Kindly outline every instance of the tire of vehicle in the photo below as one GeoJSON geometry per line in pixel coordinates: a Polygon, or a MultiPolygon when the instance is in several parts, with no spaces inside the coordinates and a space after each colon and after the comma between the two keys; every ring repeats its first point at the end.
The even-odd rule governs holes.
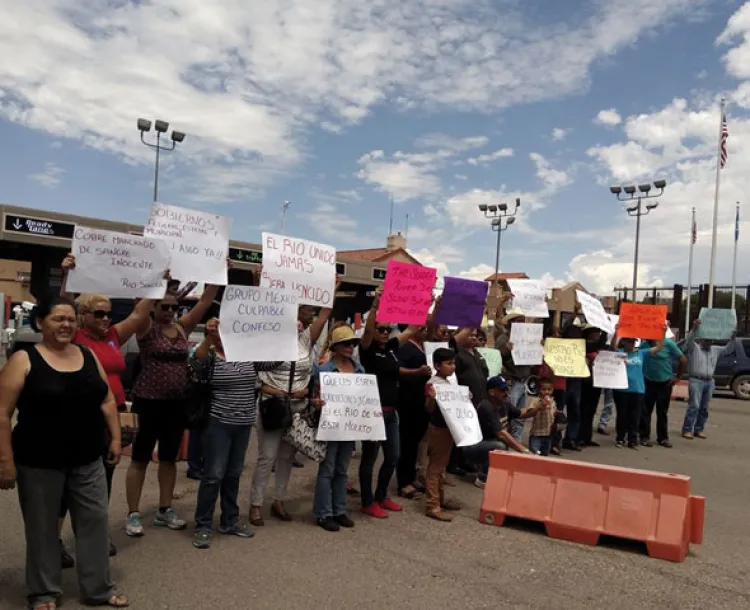
{"type": "Polygon", "coordinates": [[[733,392],[736,398],[743,400],[750,400],[750,374],[741,374],[734,379],[731,386],[733,392]]]}

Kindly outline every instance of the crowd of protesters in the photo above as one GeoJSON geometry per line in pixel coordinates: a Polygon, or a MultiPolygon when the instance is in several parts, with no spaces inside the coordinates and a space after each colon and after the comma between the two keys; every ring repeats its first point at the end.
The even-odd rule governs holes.
{"type": "MultiPolygon", "coordinates": [[[[129,317],[114,325],[108,297],[84,293],[74,302],[63,286],[63,295],[39,302],[32,314],[32,324],[41,334],[41,343],[13,354],[0,374],[0,489],[17,488],[26,532],[28,605],[34,610],[56,610],[61,598],[60,569],[77,566],[82,600],[92,605],[127,606],[130,601],[116,590],[109,573],[109,557],[117,553],[108,532],[112,475],[127,442],[117,415],[129,409],[121,379],[126,367],[120,348],[132,335],[138,339],[141,368],[133,386],[131,410],[139,419],[126,479],[127,512],[124,525],[127,536],[140,537],[145,533],[140,511],[145,475],[158,444],[159,503],[152,525],[182,531],[189,524],[173,507],[177,460],[187,424],[185,393],[200,380],[211,390],[206,421],[191,434],[194,456],[191,476],[200,480],[194,516],[193,547],[211,548],[215,505],[220,500],[219,534],[249,539],[263,525],[266,492],[272,472],[275,477],[270,514],[284,523],[294,519],[284,504],[297,453],[287,434],[289,423],[275,428],[262,419],[263,407],[283,399],[293,417],[312,417],[321,407],[319,373],[372,374],[377,380],[386,438],[383,442],[363,441],[357,492],[347,478],[356,443],[349,441],[328,442],[319,465],[311,507],[318,526],[331,533],[356,526],[347,509],[347,495],[359,495],[364,516],[382,520],[404,509],[390,494],[395,473],[397,495],[405,501],[423,501],[427,517],[448,522],[461,506],[445,492],[454,482],[449,475],[468,476],[481,489],[487,481],[490,453],[499,449],[546,456],[598,446],[593,433],[606,434],[613,404],[616,412],[615,446],[651,446],[651,418],[656,409],[656,443],[670,448],[667,417],[672,386],[685,373],[689,374],[690,402],[682,431],[685,439],[704,438],[713,373],[722,349],[689,333],[685,355],[671,339],[640,343],[615,335],[610,338],[576,311],[561,328],[545,325],[545,336],[584,339],[589,367],[603,349],[625,353],[628,389],[604,392],[604,409],[597,425],[595,419],[602,392],[591,380],[556,376],[550,366],[516,366],[512,357],[511,326],[528,321],[523,313],[504,307],[511,295],[505,296],[495,320],[485,328],[449,329],[434,323],[440,300],[424,326],[394,327],[377,319],[381,289],[377,291],[360,338],[346,323],[330,324],[331,308],[298,307],[298,359],[293,362],[228,362],[224,353],[216,317],[208,321],[202,341],[191,351],[188,337],[210,310],[220,288],[208,285],[194,307],[181,316],[177,295],[170,289],[161,300],[140,300],[129,317]],[[437,400],[437,386],[454,382],[467,387],[481,428],[481,442],[458,450],[437,400]],[[240,517],[239,487],[253,428],[258,436],[258,458],[253,470],[247,524],[240,517]],[[69,512],[76,537],[75,560],[62,545],[59,528],[69,512]],[[501,351],[502,373],[491,375],[479,348],[489,344],[501,351]],[[443,343],[428,362],[425,342],[443,343]],[[314,350],[328,325],[330,329],[319,359],[314,350]],[[376,477],[374,469],[382,448],[383,460],[376,477]]],[[[62,264],[65,272],[75,267],[75,260],[69,255],[62,264]]]]}

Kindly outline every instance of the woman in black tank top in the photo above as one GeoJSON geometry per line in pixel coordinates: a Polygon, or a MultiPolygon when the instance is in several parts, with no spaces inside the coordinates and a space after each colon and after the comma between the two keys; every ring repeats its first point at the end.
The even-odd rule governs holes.
{"type": "Polygon", "coordinates": [[[74,305],[65,298],[56,297],[38,305],[33,314],[33,327],[43,335],[39,344],[13,355],[0,374],[0,489],[13,489],[17,481],[28,549],[26,574],[29,608],[36,610],[55,610],[61,596],[59,545],[56,532],[59,507],[64,497],[69,507],[76,536],[79,582],[82,598],[88,603],[121,607],[129,605],[127,598],[117,594],[109,576],[109,540],[106,478],[101,456],[105,426],[112,437],[108,461],[115,463],[120,459],[120,432],[115,402],[100,364],[91,351],[71,343],[77,326],[74,305]],[[11,419],[16,408],[19,412],[17,425],[11,434],[11,419]]]}

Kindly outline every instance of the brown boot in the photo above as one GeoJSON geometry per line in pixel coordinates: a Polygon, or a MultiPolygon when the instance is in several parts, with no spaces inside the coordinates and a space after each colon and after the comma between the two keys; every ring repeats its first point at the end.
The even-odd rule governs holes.
{"type": "Polygon", "coordinates": [[[435,520],[445,522],[450,522],[454,519],[451,516],[446,514],[442,511],[438,509],[432,509],[425,512],[425,515],[435,520]]]}
{"type": "Polygon", "coordinates": [[[461,510],[461,505],[457,501],[450,499],[445,499],[441,504],[441,508],[445,510],[454,511],[461,510]]]}

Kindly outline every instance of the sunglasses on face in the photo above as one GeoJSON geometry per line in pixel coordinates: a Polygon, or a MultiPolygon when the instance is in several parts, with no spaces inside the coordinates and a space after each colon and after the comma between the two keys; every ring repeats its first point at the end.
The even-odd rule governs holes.
{"type": "Polygon", "coordinates": [[[93,317],[100,320],[103,319],[111,319],[111,311],[103,310],[94,310],[90,312],[90,313],[93,317]]]}
{"type": "Polygon", "coordinates": [[[378,333],[389,333],[391,332],[391,328],[382,326],[383,327],[377,327],[377,329],[376,329],[378,333]]]}
{"type": "Polygon", "coordinates": [[[352,348],[356,347],[357,343],[356,341],[345,341],[347,342],[342,342],[337,345],[339,345],[343,347],[352,347],[352,348]]]}
{"type": "Polygon", "coordinates": [[[179,304],[161,304],[160,307],[161,311],[166,313],[167,312],[177,312],[179,308],[179,304]]]}

